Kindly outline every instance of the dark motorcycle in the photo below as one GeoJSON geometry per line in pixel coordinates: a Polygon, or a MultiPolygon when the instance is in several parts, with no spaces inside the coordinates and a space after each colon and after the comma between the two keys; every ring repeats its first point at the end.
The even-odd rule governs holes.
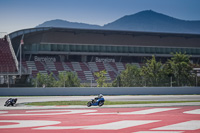
{"type": "Polygon", "coordinates": [[[104,105],[104,101],[105,101],[103,97],[102,98],[96,99],[90,99],[92,100],[88,102],[87,105],[88,107],[93,106],[103,106],[104,105]]]}
{"type": "Polygon", "coordinates": [[[4,106],[8,106],[6,107],[10,106],[14,106],[16,104],[17,100],[17,98],[10,98],[5,102],[4,106]]]}

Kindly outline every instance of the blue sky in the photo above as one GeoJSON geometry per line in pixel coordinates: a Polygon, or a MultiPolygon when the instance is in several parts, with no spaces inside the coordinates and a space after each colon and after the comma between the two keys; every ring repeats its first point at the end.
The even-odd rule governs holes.
{"type": "Polygon", "coordinates": [[[92,24],[103,25],[111,22],[117,20],[117,19],[126,15],[134,14],[141,11],[146,10],[151,10],[171,16],[179,19],[190,20],[200,20],[200,0],[0,0],[0,32],[5,32],[9,33],[18,30],[28,28],[32,28],[46,21],[56,19],[61,19],[73,22],[79,22],[92,24]]]}

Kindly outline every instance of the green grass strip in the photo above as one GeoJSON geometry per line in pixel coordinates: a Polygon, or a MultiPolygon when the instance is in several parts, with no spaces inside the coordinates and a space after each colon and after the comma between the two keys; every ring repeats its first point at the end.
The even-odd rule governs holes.
{"type": "MultiPolygon", "coordinates": [[[[131,104],[147,104],[162,103],[179,103],[194,102],[200,102],[200,101],[105,101],[104,105],[116,105],[131,104]]],[[[57,106],[61,105],[59,106],[64,105],[86,105],[88,101],[51,101],[49,102],[38,102],[28,103],[25,105],[40,106],[54,106],[59,105],[57,106]]]]}

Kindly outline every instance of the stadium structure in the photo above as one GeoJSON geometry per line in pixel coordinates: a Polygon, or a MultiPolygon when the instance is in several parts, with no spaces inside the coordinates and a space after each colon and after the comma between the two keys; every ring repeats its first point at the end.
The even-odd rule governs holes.
{"type": "Polygon", "coordinates": [[[1,78],[0,84],[9,83],[13,85],[18,78],[25,80],[35,77],[37,73],[48,74],[52,72],[56,80],[59,72],[68,71],[72,71],[77,74],[81,82],[91,82],[91,80],[95,80],[94,72],[104,70],[108,71],[106,75],[108,82],[114,80],[119,73],[125,69],[127,62],[141,67],[144,63],[145,58],[151,58],[153,54],[158,60],[165,62],[172,56],[171,53],[180,52],[191,55],[191,62],[198,64],[200,63],[200,34],[185,34],[165,33],[143,32],[109,30],[74,29],[66,28],[45,27],[43,28],[37,28],[25,29],[13,32],[0,39],[0,72],[1,78]]]}

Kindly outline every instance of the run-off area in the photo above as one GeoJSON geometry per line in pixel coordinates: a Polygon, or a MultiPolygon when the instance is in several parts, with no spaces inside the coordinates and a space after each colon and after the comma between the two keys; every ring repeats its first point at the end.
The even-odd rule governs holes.
{"type": "Polygon", "coordinates": [[[0,133],[7,133],[11,132],[20,133],[33,133],[37,132],[42,133],[48,132],[71,133],[75,133],[79,132],[84,133],[101,132],[110,133],[114,132],[119,133],[179,133],[200,133],[200,106],[186,106],[184,107],[155,107],[133,108],[101,108],[79,109],[60,109],[38,110],[18,110],[0,111],[0,133]]]}

